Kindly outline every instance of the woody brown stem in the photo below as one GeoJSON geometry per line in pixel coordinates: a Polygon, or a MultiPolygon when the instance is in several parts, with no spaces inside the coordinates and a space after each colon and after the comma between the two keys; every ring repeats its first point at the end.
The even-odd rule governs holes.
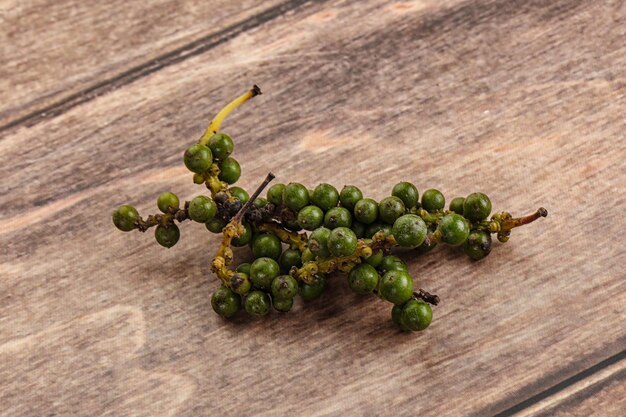
{"type": "Polygon", "coordinates": [[[417,298],[420,299],[428,303],[433,305],[437,305],[440,301],[440,300],[439,296],[430,293],[425,290],[420,288],[412,294],[417,298]]]}
{"type": "Polygon", "coordinates": [[[138,231],[145,232],[150,228],[161,224],[165,225],[171,223],[175,221],[182,222],[189,219],[188,212],[189,203],[188,201],[184,203],[184,208],[180,209],[173,210],[169,213],[162,214],[160,213],[148,216],[145,220],[141,217],[136,223],[138,231]]]}
{"type": "Polygon", "coordinates": [[[505,232],[509,231],[514,228],[530,223],[542,217],[547,217],[548,213],[546,209],[541,206],[536,212],[530,215],[517,218],[505,217],[502,219],[501,224],[500,231],[505,232]]]}
{"type": "Polygon", "coordinates": [[[226,267],[233,262],[233,252],[231,248],[232,239],[241,236],[245,231],[242,221],[244,215],[252,205],[254,201],[263,190],[275,177],[270,171],[262,183],[244,205],[231,220],[222,230],[222,242],[218,251],[212,262],[212,270],[225,282],[232,276],[232,272],[226,267]]]}
{"type": "Polygon", "coordinates": [[[237,222],[241,222],[242,219],[245,214],[253,204],[255,199],[258,197],[263,190],[276,176],[270,172],[261,184],[255,191],[249,199],[233,218],[233,221],[237,222]]]}

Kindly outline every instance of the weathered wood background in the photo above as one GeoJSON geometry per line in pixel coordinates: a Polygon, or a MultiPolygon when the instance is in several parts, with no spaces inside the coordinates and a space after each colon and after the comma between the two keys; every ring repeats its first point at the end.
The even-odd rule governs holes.
{"type": "Polygon", "coordinates": [[[366,0],[186,1],[0,0],[0,416],[347,416],[554,416],[626,416],[626,5],[624,1],[366,0]],[[549,217],[515,232],[507,245],[498,244],[489,258],[475,264],[451,250],[438,250],[419,258],[404,254],[419,284],[442,296],[432,326],[422,334],[398,334],[389,319],[389,304],[351,294],[343,277],[336,276],[322,299],[258,321],[224,321],[212,313],[209,296],[217,284],[207,262],[218,241],[197,224],[184,224],[181,243],[169,250],[158,247],[150,234],[116,232],[109,217],[116,205],[133,202],[142,213],[154,212],[157,194],[170,189],[186,200],[199,192],[181,163],[182,151],[197,138],[218,108],[255,82],[265,93],[235,113],[224,127],[236,140],[235,155],[243,165],[242,185],[252,189],[270,169],[283,181],[359,185],[368,195],[382,199],[399,180],[411,180],[422,190],[435,186],[451,197],[481,190],[491,195],[495,208],[523,215],[545,205],[549,217]]]}

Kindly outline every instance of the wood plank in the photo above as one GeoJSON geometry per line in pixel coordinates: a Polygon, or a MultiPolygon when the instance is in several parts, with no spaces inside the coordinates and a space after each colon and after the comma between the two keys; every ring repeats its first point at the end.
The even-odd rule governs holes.
{"type": "Polygon", "coordinates": [[[595,416],[602,417],[622,417],[626,409],[626,372],[622,372],[620,375],[593,386],[589,390],[574,397],[547,412],[537,415],[543,417],[591,417],[595,416]]]}
{"type": "Polygon", "coordinates": [[[469,2],[443,7],[421,2],[333,2],[280,18],[233,41],[33,126],[12,129],[0,140],[0,227],[3,243],[0,288],[0,391],[1,415],[69,414],[206,415],[424,415],[491,415],[506,409],[625,349],[626,292],[623,207],[626,200],[624,121],[626,90],[623,2],[469,2]],[[203,226],[190,224],[182,228],[182,241],[172,250],[159,249],[149,235],[117,233],[110,224],[110,210],[123,202],[134,202],[142,213],[153,212],[158,192],[170,189],[186,200],[198,193],[180,162],[182,150],[200,134],[210,113],[255,81],[266,93],[234,115],[224,128],[236,139],[235,155],[245,168],[241,186],[252,189],[270,169],[283,181],[298,180],[311,186],[322,181],[358,185],[369,195],[381,199],[397,181],[409,179],[422,190],[435,186],[451,197],[480,189],[490,195],[496,209],[521,214],[544,204],[551,216],[516,233],[482,262],[473,264],[452,250],[438,250],[421,257],[403,254],[419,284],[443,297],[431,328],[419,335],[400,335],[389,322],[389,304],[352,295],[341,275],[331,279],[329,292],[318,302],[296,305],[292,313],[253,322],[243,315],[232,322],[220,320],[211,311],[209,296],[217,281],[209,273],[207,254],[216,250],[216,236],[201,237],[203,226]]]}
{"type": "Polygon", "coordinates": [[[280,0],[258,2],[247,0],[240,1],[214,0],[202,2],[163,0],[149,2],[116,0],[110,1],[40,0],[30,1],[0,0],[0,42],[2,49],[0,64],[0,126],[19,122],[24,119],[46,117],[58,111],[55,107],[103,94],[109,86],[131,81],[136,73],[143,74],[195,53],[212,44],[250,29],[278,15],[301,5],[304,1],[292,0],[282,4],[280,0]]]}
{"type": "Polygon", "coordinates": [[[622,354],[620,360],[609,365],[589,376],[568,387],[563,391],[550,396],[515,415],[521,417],[525,416],[542,417],[558,417],[597,416],[608,417],[612,416],[619,417],[623,416],[626,409],[626,359],[626,355],[622,354]]]}

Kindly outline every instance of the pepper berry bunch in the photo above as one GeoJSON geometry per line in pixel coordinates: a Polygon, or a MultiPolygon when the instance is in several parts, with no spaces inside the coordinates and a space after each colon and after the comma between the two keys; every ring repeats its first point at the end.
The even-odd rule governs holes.
{"type": "Polygon", "coordinates": [[[325,291],[327,278],[336,272],[346,273],[348,286],[359,295],[373,294],[393,304],[390,315],[393,321],[402,331],[420,331],[428,327],[432,320],[432,305],[438,305],[439,297],[415,286],[406,263],[391,253],[396,248],[406,248],[416,255],[428,252],[440,244],[459,248],[473,260],[478,261],[491,253],[493,233],[501,243],[508,241],[512,229],[546,216],[548,212],[542,207],[532,215],[516,218],[506,211],[491,215],[492,205],[488,196],[480,192],[452,199],[447,210],[445,196],[438,189],[428,189],[420,195],[416,186],[409,182],[400,182],[380,201],[367,197],[355,185],[346,185],[340,190],[324,182],[311,189],[298,182],[273,184],[264,197],[259,196],[274,177],[271,172],[251,196],[242,188],[233,186],[241,176],[241,166],[233,157],[234,141],[219,130],[224,118],[237,107],[261,93],[258,85],[224,107],[212,121],[198,142],[187,148],[183,155],[184,164],[193,174],[193,183],[205,185],[209,195],[201,194],[182,204],[173,192],[163,192],[157,199],[158,213],[142,218],[134,207],[123,204],[112,213],[113,224],[121,231],[137,230],[144,232],[153,227],[156,241],[165,248],[173,247],[181,237],[178,224],[188,220],[204,224],[208,231],[221,235],[221,244],[211,263],[211,270],[222,282],[212,295],[211,304],[216,313],[229,319],[242,308],[252,316],[266,316],[272,308],[280,312],[289,312],[297,295],[304,301],[316,299],[325,291]],[[254,260],[250,263],[239,263],[235,268],[233,247],[250,246],[254,260]]]}

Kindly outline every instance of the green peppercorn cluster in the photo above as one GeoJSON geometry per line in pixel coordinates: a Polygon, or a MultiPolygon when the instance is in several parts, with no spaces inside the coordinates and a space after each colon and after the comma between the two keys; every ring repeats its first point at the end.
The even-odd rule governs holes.
{"type": "MultiPolygon", "coordinates": [[[[204,184],[214,196],[198,195],[181,208],[178,196],[171,192],[162,192],[157,199],[157,207],[163,214],[149,216],[146,220],[142,219],[135,208],[129,205],[120,206],[113,214],[113,222],[121,231],[130,231],[136,228],[144,231],[151,226],[155,226],[155,239],[161,245],[167,248],[174,246],[180,238],[180,230],[175,221],[191,220],[205,224],[208,230],[220,233],[224,226],[249,198],[248,193],[240,187],[230,186],[238,181],[242,171],[237,160],[230,156],[234,149],[233,139],[223,133],[214,133],[205,143],[196,143],[186,149],[183,156],[184,165],[194,174],[193,181],[197,184],[204,184]]],[[[233,246],[243,246],[249,242],[245,235],[239,237],[233,242],[233,246]]]]}
{"type": "Polygon", "coordinates": [[[306,245],[293,244],[284,250],[280,239],[271,233],[263,232],[253,236],[251,247],[255,259],[249,270],[253,291],[265,292],[265,297],[254,295],[253,304],[267,304],[267,309],[251,310],[244,301],[245,310],[268,312],[270,304],[278,302],[278,311],[287,311],[293,304],[292,298],[304,288],[309,299],[310,279],[318,290],[313,293],[317,298],[323,290],[326,274],[339,270],[347,272],[347,283],[354,292],[361,295],[373,294],[393,304],[392,319],[402,330],[424,330],[432,320],[432,309],[428,301],[423,299],[423,292],[414,292],[414,282],[405,263],[398,257],[387,254],[394,245],[409,248],[417,254],[432,250],[438,242],[454,246],[463,246],[465,253],[475,260],[485,257],[491,249],[490,234],[480,229],[491,210],[490,198],[479,192],[464,198],[452,200],[458,205],[445,210],[445,199],[442,193],[434,189],[426,190],[420,200],[417,188],[407,181],[395,184],[389,196],[379,201],[364,197],[361,189],[352,185],[343,186],[340,193],[333,185],[322,183],[311,189],[296,182],[285,184],[274,184],[268,190],[262,204],[273,206],[275,220],[287,230],[306,236],[306,245]]]}
{"type": "Polygon", "coordinates": [[[143,219],[134,207],[123,204],[113,212],[113,222],[118,229],[127,232],[135,229],[144,232],[153,227],[157,242],[166,249],[174,246],[180,238],[178,223],[188,220],[204,224],[208,231],[222,235],[221,245],[211,264],[211,269],[222,282],[210,299],[216,314],[230,319],[241,309],[255,317],[265,316],[273,309],[282,313],[290,311],[297,296],[306,303],[320,297],[326,288],[326,282],[336,271],[345,273],[349,289],[362,296],[374,296],[391,303],[391,319],[402,331],[422,331],[432,322],[432,305],[437,305],[439,298],[418,287],[405,262],[391,253],[394,248],[403,247],[409,257],[429,252],[440,244],[459,248],[472,260],[484,259],[492,250],[492,233],[502,242],[508,241],[511,229],[548,215],[544,208],[527,217],[515,218],[505,212],[491,215],[492,205],[488,195],[477,192],[450,200],[447,210],[445,197],[438,189],[426,189],[421,196],[416,186],[409,182],[398,182],[383,199],[366,198],[358,187],[346,184],[340,191],[331,184],[321,183],[312,188],[296,182],[275,184],[268,188],[265,197],[259,196],[264,187],[273,178],[271,174],[252,196],[235,184],[241,176],[241,166],[233,157],[234,143],[229,136],[218,131],[221,122],[228,113],[250,98],[261,93],[257,86],[225,107],[216,117],[200,140],[186,149],[183,156],[184,165],[193,173],[193,183],[205,185],[210,195],[201,194],[182,204],[173,192],[164,192],[157,197],[158,213],[143,219]],[[252,262],[235,265],[232,247],[248,246],[253,257],[252,262]]]}

